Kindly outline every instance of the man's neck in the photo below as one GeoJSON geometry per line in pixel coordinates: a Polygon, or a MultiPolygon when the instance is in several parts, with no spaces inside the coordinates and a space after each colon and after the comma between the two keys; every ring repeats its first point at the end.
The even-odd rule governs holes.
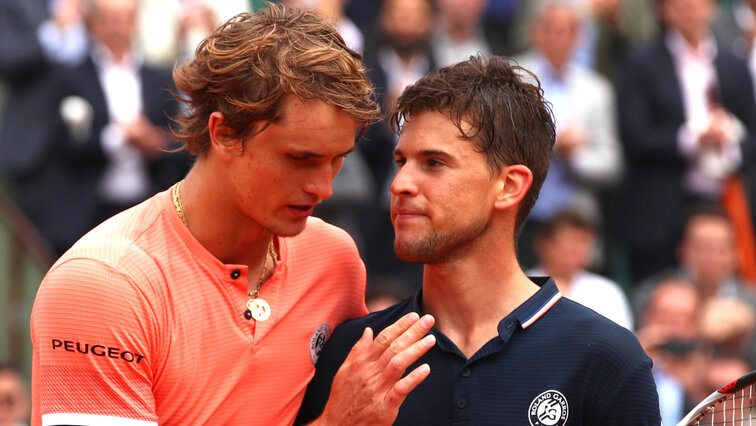
{"type": "Polygon", "coordinates": [[[521,270],[514,254],[514,248],[508,254],[501,251],[488,251],[479,249],[473,251],[464,258],[441,264],[425,265],[423,284],[423,311],[435,315],[437,328],[454,342],[464,355],[469,358],[487,342],[498,335],[498,324],[500,320],[513,311],[536,292],[538,288],[521,270]]]}
{"type": "Polygon", "coordinates": [[[250,272],[259,267],[267,250],[269,242],[272,237],[268,231],[249,218],[242,215],[219,187],[208,174],[207,164],[197,163],[187,176],[181,187],[180,193],[183,210],[187,220],[189,229],[194,236],[206,249],[223,263],[246,265],[250,267],[250,272]]]}
{"type": "Polygon", "coordinates": [[[683,33],[677,30],[673,30],[682,42],[683,41],[685,46],[689,49],[695,51],[701,48],[702,44],[712,43],[711,38],[708,32],[691,32],[683,33]]]}

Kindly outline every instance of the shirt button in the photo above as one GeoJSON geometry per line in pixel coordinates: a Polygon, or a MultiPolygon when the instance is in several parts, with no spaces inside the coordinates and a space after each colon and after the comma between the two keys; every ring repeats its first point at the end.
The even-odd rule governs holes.
{"type": "Polygon", "coordinates": [[[236,279],[240,277],[241,275],[241,271],[237,269],[233,269],[231,273],[231,277],[232,279],[236,279]]]}
{"type": "Polygon", "coordinates": [[[467,399],[463,397],[457,400],[457,407],[461,409],[465,408],[465,407],[467,404],[467,399]]]}
{"type": "Polygon", "coordinates": [[[509,329],[513,328],[515,324],[514,322],[511,322],[506,325],[507,330],[508,329],[509,329]]]}
{"type": "Polygon", "coordinates": [[[471,369],[468,367],[466,367],[462,369],[460,373],[462,377],[469,377],[471,374],[471,369]]]}

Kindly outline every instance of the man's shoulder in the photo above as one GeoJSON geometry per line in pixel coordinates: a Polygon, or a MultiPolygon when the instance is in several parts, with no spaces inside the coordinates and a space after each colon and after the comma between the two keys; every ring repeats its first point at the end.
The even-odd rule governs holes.
{"type": "Polygon", "coordinates": [[[549,317],[545,317],[554,322],[560,322],[562,327],[582,327],[587,331],[593,331],[600,332],[607,330],[610,334],[616,328],[627,331],[610,320],[577,302],[563,297],[550,311],[553,315],[549,317]]]}
{"type": "Polygon", "coordinates": [[[305,230],[299,235],[304,235],[316,233],[325,235],[329,235],[350,236],[345,230],[327,222],[320,218],[315,216],[310,216],[307,219],[305,230]]]}
{"type": "Polygon", "coordinates": [[[616,354],[627,354],[645,360],[646,356],[634,333],[602,315],[576,302],[563,297],[543,318],[542,328],[549,328],[545,332],[571,343],[565,348],[572,347],[579,351],[586,350],[585,355],[591,354],[605,356],[609,360],[616,354]]]}
{"type": "Polygon", "coordinates": [[[162,212],[157,195],[110,218],[88,232],[57,260],[50,271],[58,269],[63,265],[74,265],[84,262],[108,265],[115,269],[122,269],[131,265],[143,268],[144,264],[138,260],[150,262],[155,258],[154,241],[163,240],[163,236],[153,234],[160,233],[158,221],[162,212]]]}
{"type": "Polygon", "coordinates": [[[311,249],[316,248],[328,251],[330,249],[351,251],[357,254],[357,247],[352,237],[348,232],[317,217],[308,217],[304,231],[295,236],[286,238],[289,245],[295,250],[300,247],[304,247],[309,250],[311,255],[317,255],[319,251],[311,249]]]}

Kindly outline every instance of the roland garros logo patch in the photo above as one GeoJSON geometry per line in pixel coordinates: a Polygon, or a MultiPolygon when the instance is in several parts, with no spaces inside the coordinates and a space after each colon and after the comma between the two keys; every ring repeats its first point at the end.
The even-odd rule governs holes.
{"type": "Polygon", "coordinates": [[[531,426],[564,426],[567,422],[569,411],[567,400],[563,394],[555,390],[548,390],[537,396],[531,403],[528,411],[529,421],[531,426]]]}
{"type": "Polygon", "coordinates": [[[327,323],[321,323],[317,328],[311,336],[309,343],[309,349],[312,362],[316,364],[318,359],[327,339],[330,328],[327,323]]]}

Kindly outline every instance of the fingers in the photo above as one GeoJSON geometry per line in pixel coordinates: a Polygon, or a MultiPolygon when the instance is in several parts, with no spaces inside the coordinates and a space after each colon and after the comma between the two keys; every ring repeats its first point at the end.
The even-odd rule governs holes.
{"type": "Polygon", "coordinates": [[[424,315],[421,319],[416,312],[412,312],[397,320],[395,323],[381,331],[374,341],[373,349],[373,353],[378,356],[383,356],[388,352],[396,354],[405,349],[428,333],[435,323],[435,319],[430,315],[424,315]]]}
{"type": "Polygon", "coordinates": [[[384,383],[389,386],[397,382],[408,368],[426,353],[435,345],[436,341],[435,336],[431,335],[427,335],[420,340],[414,343],[406,349],[390,358],[387,362],[383,376],[384,383]]]}
{"type": "Polygon", "coordinates": [[[350,356],[351,357],[357,356],[368,349],[373,341],[373,332],[370,327],[366,327],[363,332],[363,334],[360,338],[352,347],[348,356],[348,360],[350,356]]]}
{"type": "Polygon", "coordinates": [[[419,315],[414,312],[410,312],[402,317],[394,323],[383,330],[379,334],[375,339],[373,343],[373,352],[378,358],[385,350],[389,348],[394,341],[418,321],[419,315]]]}
{"type": "Polygon", "coordinates": [[[416,368],[406,376],[397,382],[386,396],[386,406],[398,409],[404,401],[409,393],[413,390],[430,375],[430,368],[428,364],[422,364],[416,368]]]}
{"type": "MultiPolygon", "coordinates": [[[[393,338],[393,340],[383,352],[381,356],[383,362],[388,362],[391,358],[400,353],[424,337],[428,333],[435,323],[435,319],[430,315],[425,315],[421,318],[417,319],[415,315],[415,320],[412,325],[399,335],[393,338]]],[[[380,333],[379,335],[377,340],[381,338],[380,333]]]]}
{"type": "Polygon", "coordinates": [[[409,329],[394,341],[377,362],[376,364],[383,366],[383,372],[380,380],[382,384],[386,389],[390,388],[401,379],[407,369],[424,355],[436,342],[435,336],[427,333],[433,323],[433,318],[429,316],[418,321],[409,329]]]}
{"type": "Polygon", "coordinates": [[[355,363],[364,366],[370,364],[373,371],[379,376],[378,381],[388,388],[401,378],[405,370],[430,349],[435,343],[435,337],[427,334],[435,323],[435,319],[430,315],[424,315],[421,319],[417,313],[413,312],[403,316],[394,323],[383,330],[373,340],[373,332],[371,328],[367,327],[360,338],[353,346],[347,357],[349,364],[355,363]]]}

